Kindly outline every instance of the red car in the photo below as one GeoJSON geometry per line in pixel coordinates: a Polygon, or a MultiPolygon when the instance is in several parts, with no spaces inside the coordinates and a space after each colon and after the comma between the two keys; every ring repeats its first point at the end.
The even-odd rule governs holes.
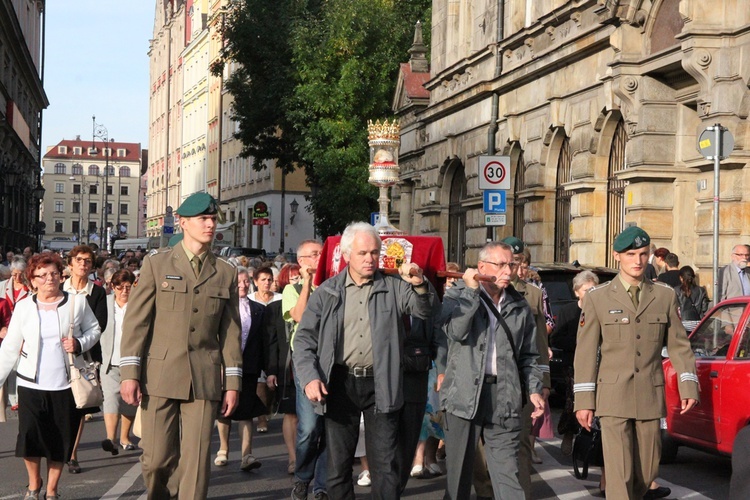
{"type": "Polygon", "coordinates": [[[689,337],[696,360],[696,370],[700,387],[700,404],[684,415],[680,415],[681,406],[675,370],[668,358],[663,361],[667,409],[666,426],[662,420],[663,442],[662,462],[668,462],[674,459],[679,445],[685,445],[720,455],[731,456],[736,434],[750,423],[750,322],[750,297],[746,296],[724,301],[709,311],[689,337]]]}

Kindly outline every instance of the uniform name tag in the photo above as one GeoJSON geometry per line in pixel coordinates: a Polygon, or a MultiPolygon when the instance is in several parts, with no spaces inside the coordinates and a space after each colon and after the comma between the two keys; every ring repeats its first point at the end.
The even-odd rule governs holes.
{"type": "Polygon", "coordinates": [[[182,276],[172,275],[166,275],[165,277],[166,279],[179,280],[183,280],[183,278],[182,276]]]}
{"type": "Polygon", "coordinates": [[[623,312],[623,310],[609,310],[609,314],[622,314],[623,312]]]}

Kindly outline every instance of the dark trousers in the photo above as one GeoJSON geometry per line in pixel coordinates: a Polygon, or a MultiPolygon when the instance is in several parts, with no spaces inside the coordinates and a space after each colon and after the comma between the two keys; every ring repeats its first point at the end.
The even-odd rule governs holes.
{"type": "Polygon", "coordinates": [[[406,400],[402,409],[399,425],[400,491],[403,492],[410,477],[411,468],[421,432],[425,414],[428,379],[429,372],[422,373],[404,373],[404,394],[406,400]],[[422,399],[409,397],[421,395],[422,399]]]}
{"type": "Polygon", "coordinates": [[[392,500],[400,498],[400,483],[398,445],[398,428],[400,412],[383,413],[375,412],[375,380],[371,377],[356,377],[349,375],[345,367],[334,366],[328,386],[328,391],[325,423],[328,459],[328,469],[327,492],[330,498],[338,500],[355,499],[353,484],[353,461],[359,433],[360,415],[364,414],[366,451],[372,482],[372,499],[392,500]]]}
{"type": "Polygon", "coordinates": [[[446,412],[445,429],[447,484],[444,499],[459,500],[470,498],[475,451],[479,439],[483,439],[488,467],[495,497],[499,499],[524,500],[524,493],[520,485],[518,475],[518,464],[519,436],[521,429],[521,417],[505,418],[499,424],[492,421],[493,410],[497,407],[496,385],[484,383],[475,419],[468,420],[446,412]]]}

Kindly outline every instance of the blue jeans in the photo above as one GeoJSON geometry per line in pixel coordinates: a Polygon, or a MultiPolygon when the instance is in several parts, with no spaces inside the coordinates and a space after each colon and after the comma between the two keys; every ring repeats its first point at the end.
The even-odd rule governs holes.
{"type": "Polygon", "coordinates": [[[298,420],[296,440],[296,452],[295,481],[308,484],[314,480],[313,490],[314,494],[326,490],[327,468],[327,460],[324,417],[315,413],[313,405],[307,397],[296,376],[295,375],[296,397],[296,409],[298,420]]]}

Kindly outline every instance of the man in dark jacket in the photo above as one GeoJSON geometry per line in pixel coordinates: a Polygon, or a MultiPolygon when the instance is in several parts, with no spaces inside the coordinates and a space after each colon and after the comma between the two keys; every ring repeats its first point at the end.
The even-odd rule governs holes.
{"type": "Polygon", "coordinates": [[[340,244],[342,254],[349,264],[341,273],[323,283],[310,298],[294,339],[293,360],[299,382],[309,400],[316,404],[316,411],[325,415],[328,468],[327,493],[331,499],[353,499],[352,467],[359,431],[360,414],[364,413],[367,453],[372,481],[372,498],[393,500],[400,497],[400,482],[398,448],[398,423],[403,401],[401,358],[404,334],[403,313],[426,319],[431,316],[433,296],[420,268],[414,264],[403,264],[399,270],[402,279],[382,274],[377,269],[382,242],[376,230],[366,222],[350,224],[343,233],[340,244]],[[413,268],[417,276],[408,274],[413,268]]]}
{"type": "Polygon", "coordinates": [[[445,497],[453,500],[469,498],[472,481],[473,457],[478,439],[483,438],[494,494],[499,498],[524,500],[524,493],[519,482],[518,457],[522,407],[522,385],[527,388],[533,408],[532,419],[543,415],[545,402],[542,396],[542,374],[537,364],[536,324],[528,303],[510,284],[515,264],[510,246],[500,242],[490,242],[481,249],[477,269],[467,269],[463,278],[464,284],[458,284],[447,291],[444,299],[442,316],[448,341],[448,358],[445,376],[440,393],[441,405],[446,412],[447,489],[445,497]],[[496,281],[479,283],[477,274],[493,276],[496,281]]]}

